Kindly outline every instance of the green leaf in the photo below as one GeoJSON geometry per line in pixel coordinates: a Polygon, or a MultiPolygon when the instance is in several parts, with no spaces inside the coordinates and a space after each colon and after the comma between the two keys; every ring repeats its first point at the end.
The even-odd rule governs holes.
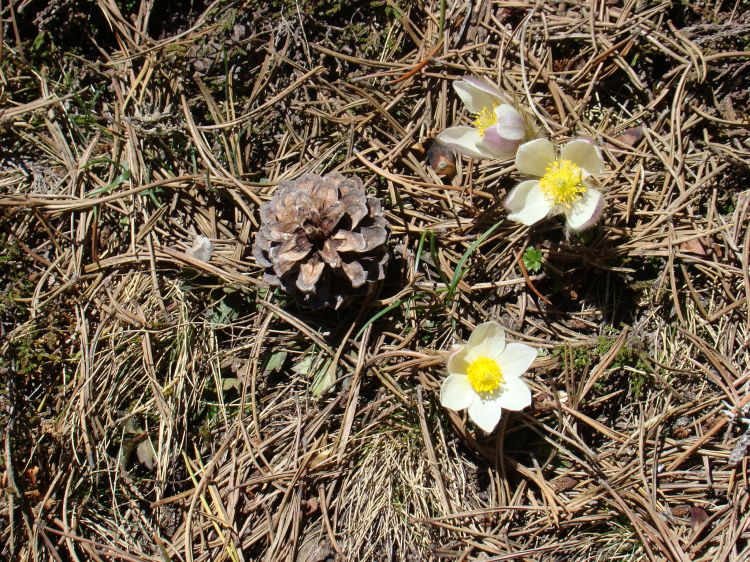
{"type": "Polygon", "coordinates": [[[315,357],[311,354],[306,356],[297,363],[292,367],[292,371],[298,374],[304,375],[308,375],[312,367],[315,357]]]}
{"type": "Polygon", "coordinates": [[[526,266],[527,270],[536,273],[540,271],[542,267],[542,252],[530,245],[525,251],[522,257],[524,265],[526,266]]]}
{"type": "Polygon", "coordinates": [[[101,194],[107,193],[113,190],[118,187],[131,178],[131,173],[127,166],[122,166],[123,171],[120,175],[116,177],[112,183],[106,185],[91,191],[85,194],[85,197],[92,197],[97,196],[101,194]]]}
{"type": "Polygon", "coordinates": [[[41,51],[46,39],[46,35],[45,32],[40,32],[36,37],[33,43],[32,48],[33,51],[37,52],[41,51]]]}
{"type": "Polygon", "coordinates": [[[213,307],[209,311],[209,323],[214,327],[226,325],[238,318],[239,312],[225,302],[225,300],[221,300],[213,307]]]}
{"type": "Polygon", "coordinates": [[[287,355],[287,351],[281,351],[276,353],[272,354],[267,363],[264,370],[264,374],[280,371],[286,359],[287,355]]]}
{"type": "Polygon", "coordinates": [[[394,302],[378,312],[366,321],[360,329],[355,336],[355,339],[359,339],[362,334],[368,326],[390,311],[399,307],[400,307],[404,300],[399,299],[394,302]]]}
{"type": "Polygon", "coordinates": [[[240,393],[241,390],[241,381],[237,378],[231,377],[227,377],[222,379],[222,391],[226,392],[233,389],[240,393]]]}
{"type": "Polygon", "coordinates": [[[315,354],[312,351],[296,364],[292,369],[295,373],[312,378],[310,389],[312,394],[316,397],[320,397],[333,386],[336,380],[336,367],[333,363],[332,359],[323,352],[315,354]]]}
{"type": "Polygon", "coordinates": [[[505,219],[501,219],[480,236],[472,243],[459,260],[454,271],[454,274],[449,287],[448,294],[448,300],[451,299],[459,282],[465,273],[463,267],[468,258],[476,249],[480,245],[503,223],[505,219]]]}
{"type": "Polygon", "coordinates": [[[415,276],[418,271],[424,244],[428,231],[424,230],[421,234],[419,241],[414,263],[414,272],[415,276]]]}
{"type": "Polygon", "coordinates": [[[311,392],[316,397],[320,397],[334,385],[336,380],[336,369],[331,358],[326,358],[315,375],[311,385],[311,392]]]}

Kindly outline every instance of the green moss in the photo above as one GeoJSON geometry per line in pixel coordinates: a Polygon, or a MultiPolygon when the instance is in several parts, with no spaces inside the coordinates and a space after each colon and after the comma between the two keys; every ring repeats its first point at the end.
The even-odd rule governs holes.
{"type": "Polygon", "coordinates": [[[25,306],[19,302],[21,298],[29,297],[33,294],[34,284],[29,277],[30,265],[26,256],[18,244],[9,240],[7,234],[0,234],[0,247],[2,251],[0,255],[0,277],[3,281],[0,287],[0,318],[5,321],[12,319],[19,323],[28,318],[28,312],[25,306]]]}
{"type": "MultiPolygon", "coordinates": [[[[651,365],[644,357],[640,341],[636,338],[629,338],[616,354],[608,368],[609,374],[599,379],[594,385],[594,390],[599,394],[604,394],[623,384],[627,384],[629,395],[633,398],[639,400],[645,397],[653,369],[651,365]]],[[[615,329],[609,326],[597,339],[597,343],[589,347],[577,347],[559,346],[553,349],[551,355],[563,363],[567,356],[575,373],[580,373],[593,367],[605,355],[610,351],[620,333],[615,329]]]]}
{"type": "Polygon", "coordinates": [[[578,371],[582,370],[591,364],[595,355],[594,356],[595,349],[590,347],[571,347],[563,345],[553,348],[551,355],[560,361],[561,363],[565,361],[566,356],[572,359],[572,365],[574,370],[578,371]]]}

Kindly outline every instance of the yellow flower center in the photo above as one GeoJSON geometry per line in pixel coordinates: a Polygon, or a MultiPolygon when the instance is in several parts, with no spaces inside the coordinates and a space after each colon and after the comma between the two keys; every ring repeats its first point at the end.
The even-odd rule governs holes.
{"type": "Polygon", "coordinates": [[[579,166],[569,160],[559,160],[554,162],[547,167],[544,175],[540,180],[540,187],[543,193],[548,200],[555,205],[560,205],[569,209],[586,193],[587,189],[583,182],[583,171],[579,166]]]}
{"type": "Polygon", "coordinates": [[[488,107],[485,107],[477,114],[473,124],[481,136],[484,136],[485,130],[490,127],[497,125],[497,117],[495,109],[499,104],[495,103],[492,108],[488,107]]]}
{"type": "Polygon", "coordinates": [[[475,360],[468,366],[467,371],[468,379],[473,389],[478,393],[485,394],[494,392],[504,381],[502,372],[497,362],[490,358],[481,356],[475,360]]]}

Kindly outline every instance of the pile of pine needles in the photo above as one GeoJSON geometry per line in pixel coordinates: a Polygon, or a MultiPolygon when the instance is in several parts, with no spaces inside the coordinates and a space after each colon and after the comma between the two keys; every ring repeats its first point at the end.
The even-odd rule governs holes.
{"type": "Polygon", "coordinates": [[[216,2],[209,4],[69,0],[37,8],[30,2],[0,5],[0,249],[2,263],[0,420],[4,429],[0,531],[3,557],[14,560],[303,560],[747,560],[750,556],[748,457],[750,394],[750,191],[748,2],[563,2],[434,0],[373,2],[216,2]],[[387,210],[393,256],[387,280],[373,297],[338,312],[310,313],[261,282],[261,269],[250,255],[260,205],[283,179],[332,171],[359,176],[387,210]],[[500,203],[519,178],[511,162],[457,160],[455,177],[438,176],[425,156],[437,131],[470,120],[450,83],[468,74],[498,85],[532,113],[540,133],[560,142],[582,135],[602,145],[608,167],[601,179],[608,205],[601,225],[581,235],[568,236],[554,219],[532,229],[507,221],[500,203]],[[504,416],[498,431],[487,437],[464,417],[441,408],[436,394],[444,373],[444,352],[482,321],[502,321],[512,338],[543,350],[529,375],[535,402],[530,409],[504,416]]]}

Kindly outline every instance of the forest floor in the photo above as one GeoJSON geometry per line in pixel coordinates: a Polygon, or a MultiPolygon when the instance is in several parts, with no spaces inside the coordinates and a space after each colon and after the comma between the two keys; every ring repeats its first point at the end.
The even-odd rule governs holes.
{"type": "Polygon", "coordinates": [[[0,437],[0,557],[7,560],[242,561],[478,560],[750,561],[749,425],[750,421],[750,4],[747,0],[544,2],[526,0],[228,1],[27,0],[0,4],[0,437]],[[250,252],[260,222],[259,207],[282,180],[334,171],[361,177],[370,195],[381,199],[390,231],[388,273],[378,292],[337,311],[311,312],[262,282],[262,270],[250,252]],[[456,176],[439,176],[425,157],[437,132],[472,119],[453,90],[454,79],[476,76],[500,87],[531,114],[539,133],[559,142],[580,136],[599,142],[605,157],[605,213],[596,228],[572,235],[554,218],[529,228],[507,220],[502,199],[521,178],[511,161],[456,159],[456,176]],[[446,350],[488,319],[502,322],[511,338],[541,350],[528,375],[533,406],[504,415],[497,430],[487,436],[463,415],[440,407],[446,350]],[[211,256],[193,246],[200,234],[213,242],[211,256]]]}

